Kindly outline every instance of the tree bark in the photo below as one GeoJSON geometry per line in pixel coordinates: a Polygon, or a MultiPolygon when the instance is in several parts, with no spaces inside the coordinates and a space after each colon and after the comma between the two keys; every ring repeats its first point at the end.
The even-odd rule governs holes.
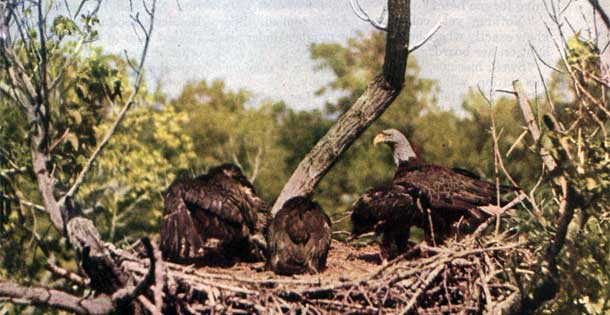
{"type": "Polygon", "coordinates": [[[110,296],[104,295],[91,299],[86,299],[74,296],[65,292],[48,288],[40,287],[34,287],[24,286],[9,282],[0,281],[0,296],[8,298],[15,303],[36,305],[64,310],[72,313],[85,315],[90,314],[109,314],[115,307],[110,296]]]}
{"type": "Polygon", "coordinates": [[[383,70],[369,85],[367,89],[318,142],[299,164],[289,180],[285,185],[272,208],[273,216],[277,213],[285,202],[293,197],[301,195],[310,195],[318,184],[345,150],[388,108],[401,92],[404,81],[408,55],[410,22],[410,0],[388,0],[388,23],[386,41],[386,49],[383,70]]]}

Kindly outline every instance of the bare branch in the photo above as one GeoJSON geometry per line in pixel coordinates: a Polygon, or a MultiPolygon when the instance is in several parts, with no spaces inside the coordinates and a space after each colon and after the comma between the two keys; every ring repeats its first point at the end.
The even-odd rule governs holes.
{"type": "Polygon", "coordinates": [[[84,278],[77,274],[68,270],[62,268],[56,265],[56,261],[55,257],[52,253],[47,263],[47,269],[57,276],[67,279],[73,283],[77,284],[84,287],[88,285],[89,283],[88,279],[84,278]]]}
{"type": "MultiPolygon", "coordinates": [[[[517,79],[513,83],[514,92],[517,98],[518,103],[534,142],[538,142],[541,136],[541,131],[538,125],[526,95],[521,84],[517,79]]],[[[540,151],[540,155],[544,163],[549,171],[553,171],[557,166],[557,164],[553,158],[547,150],[541,147],[540,151]]]]}
{"type": "Polygon", "coordinates": [[[563,73],[564,72],[560,70],[544,61],[535,48],[531,43],[530,41],[529,45],[532,51],[537,58],[547,67],[559,73],[563,73]]]}
{"type": "Polygon", "coordinates": [[[89,299],[85,299],[77,297],[62,291],[41,287],[31,287],[21,285],[7,281],[0,280],[0,297],[6,298],[10,301],[17,304],[27,304],[50,307],[60,309],[82,315],[102,315],[111,313],[115,308],[110,297],[103,295],[89,299]]]}
{"type": "Polygon", "coordinates": [[[146,237],[141,240],[145,248],[147,256],[149,259],[149,268],[148,272],[144,278],[137,286],[133,287],[129,286],[121,289],[115,292],[112,297],[114,304],[119,305],[125,305],[132,301],[140,295],[154,283],[155,279],[156,268],[155,251],[151,243],[150,239],[146,237]]]}
{"type": "Polygon", "coordinates": [[[607,29],[610,31],[610,19],[607,14],[603,9],[600,4],[598,0],[588,0],[591,5],[598,14],[599,14],[607,29]]]}
{"type": "Polygon", "coordinates": [[[442,24],[440,21],[424,36],[426,37],[409,49],[409,53],[412,53],[421,47],[434,36],[437,31],[441,28],[442,24]]]}
{"type": "MultiPolygon", "coordinates": [[[[154,281],[156,267],[154,249],[148,237],[141,240],[146,250],[149,261],[149,269],[147,274],[141,282],[135,287],[129,286],[115,292],[111,297],[103,294],[95,298],[85,299],[77,297],[62,291],[41,287],[29,287],[6,281],[0,281],[0,298],[8,298],[11,302],[19,304],[29,304],[49,307],[69,311],[77,314],[88,315],[99,315],[108,314],[116,310],[118,306],[126,305],[135,299],[151,286],[154,281]]],[[[52,270],[79,282],[84,282],[81,278],[77,278],[62,269],[57,267],[52,262],[48,265],[52,270]]]]}
{"type": "MultiPolygon", "coordinates": [[[[371,18],[370,17],[362,7],[359,2],[358,0],[350,0],[350,4],[353,11],[355,13],[357,17],[364,21],[369,23],[374,27],[379,30],[383,31],[387,31],[388,30],[388,26],[382,24],[383,18],[380,18],[380,21],[377,21],[371,18]]],[[[385,12],[385,7],[384,10],[385,12]]]]}
{"type": "MultiPolygon", "coordinates": [[[[45,112],[48,114],[50,110],[48,97],[49,89],[48,80],[47,57],[46,34],[45,29],[46,19],[42,11],[43,1],[38,1],[37,5],[38,15],[38,29],[40,41],[40,63],[39,67],[40,75],[40,83],[41,87],[40,96],[42,103],[38,106],[45,106],[45,112]]],[[[46,125],[47,129],[50,121],[46,120],[46,125]]]]}

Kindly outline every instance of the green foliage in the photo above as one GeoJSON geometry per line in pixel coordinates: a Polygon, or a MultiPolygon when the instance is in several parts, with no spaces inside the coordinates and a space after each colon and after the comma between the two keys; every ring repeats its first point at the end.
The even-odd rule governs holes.
{"type": "MultiPolygon", "coordinates": [[[[122,129],[129,132],[117,132],[104,153],[96,163],[94,171],[90,173],[86,185],[82,187],[79,195],[85,204],[93,205],[99,230],[108,241],[121,240],[125,238],[132,239],[156,233],[162,212],[162,199],[161,192],[175,179],[175,169],[184,169],[194,163],[196,156],[193,150],[193,140],[181,129],[190,122],[186,113],[177,113],[170,105],[159,110],[148,107],[138,108],[129,113],[123,123],[122,129]]],[[[112,118],[95,129],[97,138],[101,138],[111,126],[112,118]]]]}
{"type": "MultiPolygon", "coordinates": [[[[93,93],[92,86],[102,86],[101,82],[121,80],[128,80],[125,65],[118,62],[120,58],[102,53],[101,49],[93,49],[89,55],[77,58],[68,63],[75,49],[76,42],[66,42],[54,49],[48,64],[50,73],[62,73],[62,79],[56,82],[56,91],[49,100],[51,107],[51,118],[53,123],[50,127],[51,140],[49,145],[54,158],[49,162],[53,165],[60,189],[68,189],[61,184],[70,184],[81,169],[85,160],[97,143],[95,126],[108,118],[107,114],[111,108],[107,96],[103,93],[93,93]],[[109,70],[104,73],[94,72],[95,67],[104,67],[109,70]],[[87,88],[78,92],[78,86],[87,88]]],[[[5,97],[0,101],[0,111],[2,119],[0,126],[0,170],[19,170],[2,176],[5,185],[1,191],[7,199],[12,199],[3,216],[3,229],[5,233],[0,240],[0,256],[4,261],[3,268],[16,278],[28,276],[33,278],[40,269],[40,264],[32,265],[32,261],[36,262],[41,249],[63,251],[63,247],[59,246],[59,238],[55,231],[49,227],[47,216],[24,205],[19,205],[15,200],[27,200],[40,204],[40,199],[33,174],[30,149],[28,143],[29,127],[26,123],[26,113],[18,106],[5,97]],[[21,258],[26,260],[17,263],[21,258]],[[22,226],[30,227],[24,230],[22,226]]]]}
{"type": "Polygon", "coordinates": [[[526,232],[533,247],[549,243],[558,233],[556,221],[559,216],[559,195],[553,188],[553,180],[564,175],[573,192],[574,217],[568,228],[565,246],[558,259],[558,265],[561,289],[555,299],[545,305],[540,314],[607,314],[610,310],[610,212],[610,154],[608,136],[606,130],[610,125],[610,118],[598,105],[609,107],[604,95],[609,90],[591,78],[600,74],[599,51],[591,42],[580,39],[578,33],[568,41],[567,64],[559,63],[560,73],[553,73],[549,82],[551,101],[542,111],[547,129],[543,129],[542,147],[549,151],[558,164],[558,170],[542,178],[541,185],[533,196],[540,200],[538,217],[533,221],[529,216],[519,222],[522,233],[526,232]]]}

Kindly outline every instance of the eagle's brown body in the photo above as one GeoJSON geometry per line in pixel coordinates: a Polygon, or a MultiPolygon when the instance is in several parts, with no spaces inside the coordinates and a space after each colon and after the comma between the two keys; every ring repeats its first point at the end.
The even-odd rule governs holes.
{"type": "Polygon", "coordinates": [[[279,274],[285,274],[316,273],[322,271],[326,265],[326,261],[331,241],[331,221],[318,204],[306,197],[294,197],[287,201],[273,219],[268,229],[267,237],[268,253],[267,264],[268,268],[279,274]]]}
{"type": "Polygon", "coordinates": [[[262,235],[270,216],[266,203],[256,195],[255,190],[237,166],[226,164],[212,169],[206,174],[192,179],[180,180],[173,183],[165,194],[164,213],[161,234],[161,248],[165,259],[181,262],[205,262],[205,258],[210,254],[229,260],[235,259],[252,259],[262,255],[251,240],[254,235],[262,235]]]}

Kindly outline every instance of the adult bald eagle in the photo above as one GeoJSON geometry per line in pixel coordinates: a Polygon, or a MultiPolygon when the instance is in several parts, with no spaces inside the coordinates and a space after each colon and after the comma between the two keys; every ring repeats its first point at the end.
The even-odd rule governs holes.
{"type": "MultiPolygon", "coordinates": [[[[425,217],[432,220],[416,220],[419,226],[423,228],[428,241],[431,241],[432,233],[435,237],[435,241],[440,242],[448,235],[455,232],[456,223],[461,222],[466,229],[475,227],[484,221],[488,216],[497,214],[501,210],[497,205],[497,199],[496,184],[480,180],[467,171],[450,169],[450,168],[424,163],[419,159],[406,137],[396,129],[389,129],[383,131],[374,138],[374,144],[385,143],[391,147],[397,168],[392,183],[406,188],[424,213],[425,217]]],[[[518,190],[518,188],[507,186],[501,186],[500,189],[502,194],[518,190]]]]}
{"type": "Polygon", "coordinates": [[[246,260],[263,258],[254,240],[262,237],[270,217],[269,209],[266,203],[256,195],[255,189],[243,174],[240,168],[232,164],[224,164],[213,168],[206,174],[192,179],[178,180],[171,184],[164,197],[164,213],[161,234],[161,249],[165,259],[181,262],[206,262],[208,257],[220,258],[220,262],[232,262],[236,259],[246,260]]]}
{"type": "MultiPolygon", "coordinates": [[[[469,171],[461,169],[453,169],[424,163],[418,157],[405,136],[394,128],[383,131],[375,137],[374,144],[385,143],[391,147],[397,168],[391,184],[371,189],[361,196],[352,208],[352,237],[371,231],[384,236],[380,245],[382,260],[387,260],[407,251],[411,245],[408,240],[411,226],[416,226],[424,230],[426,241],[430,243],[440,243],[449,235],[458,231],[466,231],[479,225],[490,215],[496,215],[501,209],[496,206],[497,200],[496,185],[482,181],[469,171]]],[[[517,188],[506,186],[500,186],[501,193],[518,190],[517,188]]]]}
{"type": "Polygon", "coordinates": [[[297,196],[286,201],[269,226],[266,238],[268,247],[268,257],[267,262],[268,268],[279,274],[317,273],[325,269],[327,256],[331,241],[331,221],[318,204],[307,197],[297,196]]]}

